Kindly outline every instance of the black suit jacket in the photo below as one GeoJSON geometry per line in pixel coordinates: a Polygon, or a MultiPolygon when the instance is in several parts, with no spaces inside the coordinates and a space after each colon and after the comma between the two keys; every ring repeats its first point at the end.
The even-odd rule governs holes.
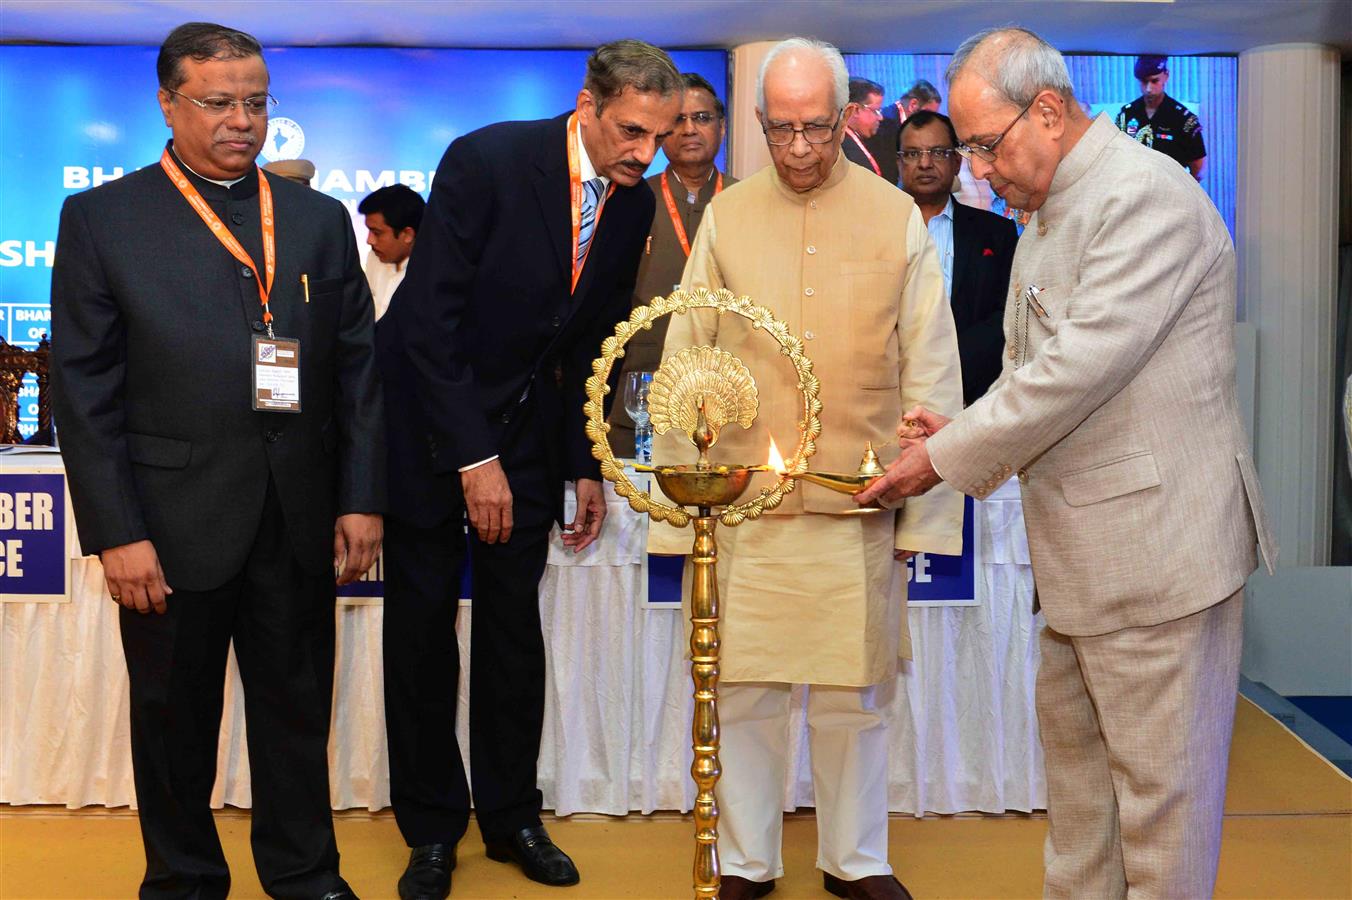
{"type": "MultiPolygon", "coordinates": [[[[875,157],[884,179],[895,185],[899,184],[900,175],[898,154],[899,146],[899,132],[900,126],[895,116],[889,118],[885,115],[880,121],[878,129],[872,137],[864,139],[864,144],[875,157]]],[[[884,105],[884,114],[889,107],[895,113],[895,105],[884,105]]]]}
{"type": "Polygon", "coordinates": [[[462,496],[458,468],[498,455],[517,499],[561,514],[563,480],[600,477],[584,428],[585,383],[604,337],[629,313],[639,260],[654,212],[654,198],[646,183],[617,188],[605,203],[577,290],[571,294],[571,219],[566,144],[568,115],[549,120],[498,123],[454,140],[442,158],[406,275],[377,331],[378,358],[386,381],[392,474],[391,513],[428,528],[453,514],[462,496]],[[537,474],[527,485],[520,480],[527,471],[537,474]]]}
{"type": "MultiPolygon", "coordinates": [[[[302,412],[297,415],[252,410],[251,338],[264,330],[255,277],[220,244],[156,163],[116,181],[68,198],[62,210],[52,285],[54,407],[82,549],[90,553],[148,538],[155,544],[169,586],[197,591],[218,587],[240,570],[255,540],[269,480],[276,485],[293,551],[302,566],[316,574],[331,570],[334,520],[338,514],[384,511],[384,423],[372,345],[372,305],[347,211],[338,201],[285,179],[272,177],[276,227],[276,273],[270,303],[276,335],[300,339],[302,412]],[[304,302],[300,274],[309,276],[310,301],[304,302]]],[[[229,189],[200,179],[183,169],[201,194],[260,266],[262,261],[257,169],[229,189]]]]}
{"type": "Polygon", "coordinates": [[[957,331],[964,391],[964,405],[969,405],[984,395],[1001,372],[1004,347],[1003,318],[1012,262],[1019,235],[1013,221],[988,211],[965,206],[954,198],[953,203],[953,230],[954,234],[951,305],[957,331]]]}

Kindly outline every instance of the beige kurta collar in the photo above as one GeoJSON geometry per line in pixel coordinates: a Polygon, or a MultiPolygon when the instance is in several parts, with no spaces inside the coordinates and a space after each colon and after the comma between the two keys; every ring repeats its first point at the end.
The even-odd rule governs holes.
{"type": "Polygon", "coordinates": [[[777,170],[774,170],[774,183],[781,194],[796,203],[804,204],[817,199],[824,193],[839,184],[847,176],[849,167],[855,165],[846,158],[843,152],[839,152],[835,164],[823,183],[810,191],[802,192],[796,191],[781,180],[777,170]]]}
{"type": "Polygon", "coordinates": [[[1049,199],[1069,189],[1086,173],[1112,138],[1119,133],[1111,118],[1101,113],[1091,124],[1089,128],[1058,166],[1049,190],[1049,199]]]}

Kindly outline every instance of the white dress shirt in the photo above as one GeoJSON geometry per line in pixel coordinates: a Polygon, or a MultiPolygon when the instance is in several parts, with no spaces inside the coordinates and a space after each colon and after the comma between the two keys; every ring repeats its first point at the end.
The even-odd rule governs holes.
{"type": "Polygon", "coordinates": [[[366,276],[373,297],[375,318],[378,322],[387,310],[392,296],[404,278],[407,268],[407,259],[395,264],[385,263],[379,260],[372,249],[368,248],[364,267],[366,276]]]}

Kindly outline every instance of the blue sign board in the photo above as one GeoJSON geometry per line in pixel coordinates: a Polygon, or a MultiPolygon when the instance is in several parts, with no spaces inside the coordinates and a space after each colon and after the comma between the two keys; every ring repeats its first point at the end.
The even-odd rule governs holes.
{"type": "MultiPolygon", "coordinates": [[[[646,604],[654,606],[670,606],[679,608],[682,601],[682,578],[686,556],[649,555],[647,557],[646,604]]],[[[652,527],[668,527],[660,524],[652,527]]]]}
{"type": "Polygon", "coordinates": [[[0,475],[0,596],[9,601],[63,601],[67,599],[69,563],[65,475],[48,471],[22,471],[7,467],[0,475]]]}
{"type": "Polygon", "coordinates": [[[979,536],[975,528],[974,500],[968,495],[964,498],[963,541],[962,555],[952,556],[919,553],[906,562],[908,589],[908,602],[913,605],[976,605],[975,574],[979,561],[979,536]]]}

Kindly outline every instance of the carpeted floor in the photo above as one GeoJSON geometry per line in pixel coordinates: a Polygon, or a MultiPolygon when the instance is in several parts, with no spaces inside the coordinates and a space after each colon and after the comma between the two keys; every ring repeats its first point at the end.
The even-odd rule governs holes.
{"type": "MultiPolygon", "coordinates": [[[[1233,748],[1218,898],[1352,898],[1352,782],[1248,701],[1241,699],[1233,748]]],[[[461,845],[452,898],[510,898],[673,898],[689,896],[692,827],[688,819],[669,814],[618,818],[582,816],[548,822],[553,837],[578,861],[583,883],[570,889],[548,888],[528,881],[514,868],[487,860],[474,830],[461,845]]],[[[0,808],[0,899],[125,897],[134,894],[143,863],[135,814],[125,810],[68,811],[49,807],[0,808]]],[[[1042,816],[893,817],[890,830],[891,860],[899,875],[917,898],[1019,898],[1040,896],[1042,816]]],[[[362,898],[391,898],[407,854],[390,813],[337,813],[337,828],[345,875],[362,898]]],[[[785,829],[785,873],[774,898],[826,897],[815,869],[815,821],[810,812],[788,817],[785,829]]],[[[234,898],[262,897],[248,849],[248,812],[229,810],[217,814],[220,833],[234,873],[234,898]]]]}

